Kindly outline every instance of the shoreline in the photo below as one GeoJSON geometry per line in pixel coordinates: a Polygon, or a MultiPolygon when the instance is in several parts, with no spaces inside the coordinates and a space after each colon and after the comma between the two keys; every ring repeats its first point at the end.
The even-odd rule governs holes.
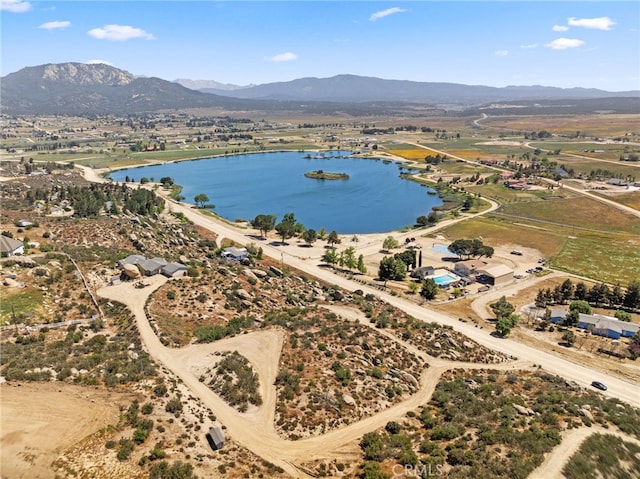
{"type": "MultiPolygon", "coordinates": [[[[143,167],[203,160],[242,155],[246,155],[296,152],[300,153],[312,151],[326,153],[331,152],[346,151],[352,153],[344,157],[370,160],[391,162],[409,167],[413,165],[420,166],[420,163],[384,152],[376,156],[371,156],[371,153],[357,153],[351,150],[334,149],[330,150],[312,149],[308,150],[290,149],[280,149],[267,151],[255,151],[242,153],[226,154],[163,161],[159,160],[152,163],[145,163],[109,168],[93,168],[86,166],[82,166],[86,179],[88,170],[105,181],[117,183],[128,184],[123,181],[117,181],[107,177],[110,173],[124,170],[144,168],[143,167]]],[[[340,236],[349,238],[374,236],[394,234],[406,234],[417,231],[422,231],[426,227],[415,225],[409,226],[404,226],[397,229],[375,232],[337,232],[340,236]]],[[[250,225],[251,219],[243,219],[239,221],[228,219],[211,210],[207,210],[207,213],[221,221],[241,229],[248,229],[246,225],[250,225]]],[[[409,174],[400,178],[431,188],[441,198],[439,191],[433,186],[426,184],[424,179],[414,179],[414,174],[409,174]]],[[[163,198],[176,204],[198,207],[195,203],[187,201],[179,201],[171,197],[169,193],[157,193],[163,198]]],[[[144,185],[162,187],[161,183],[149,181],[144,185]]],[[[129,182],[140,186],[140,181],[129,182]]],[[[176,184],[174,186],[182,187],[182,185],[176,184]]],[[[82,165],[74,165],[79,167],[82,165]]]]}

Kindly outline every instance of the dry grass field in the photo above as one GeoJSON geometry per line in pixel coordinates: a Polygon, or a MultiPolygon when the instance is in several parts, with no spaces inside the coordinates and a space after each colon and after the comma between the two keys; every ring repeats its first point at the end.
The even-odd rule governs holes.
{"type": "Polygon", "coordinates": [[[525,116],[517,117],[492,117],[482,121],[483,126],[515,131],[534,131],[545,130],[560,134],[570,135],[579,132],[588,137],[611,137],[624,136],[630,133],[638,134],[640,130],[640,118],[636,115],[559,115],[537,116],[533,119],[525,116]]]}

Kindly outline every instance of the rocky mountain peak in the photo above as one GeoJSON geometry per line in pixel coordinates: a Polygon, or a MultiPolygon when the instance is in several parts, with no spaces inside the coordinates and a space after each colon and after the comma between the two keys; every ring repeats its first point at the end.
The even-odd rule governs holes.
{"type": "Polygon", "coordinates": [[[130,73],[105,64],[61,63],[63,64],[49,64],[44,66],[42,76],[42,80],[55,81],[62,81],[78,85],[126,85],[132,82],[136,77],[130,73]]]}

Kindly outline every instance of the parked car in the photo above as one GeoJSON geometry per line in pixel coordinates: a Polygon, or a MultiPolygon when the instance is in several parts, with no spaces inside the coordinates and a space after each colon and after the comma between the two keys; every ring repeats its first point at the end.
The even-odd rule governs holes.
{"type": "Polygon", "coordinates": [[[607,386],[601,382],[597,381],[594,381],[590,384],[594,387],[600,390],[605,391],[607,390],[607,386]]]}

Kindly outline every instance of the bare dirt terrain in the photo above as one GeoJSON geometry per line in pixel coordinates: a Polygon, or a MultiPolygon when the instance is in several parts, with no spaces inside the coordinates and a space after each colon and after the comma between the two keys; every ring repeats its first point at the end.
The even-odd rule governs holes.
{"type": "Polygon", "coordinates": [[[12,384],[5,383],[0,386],[2,410],[0,421],[1,427],[0,446],[2,450],[1,461],[1,473],[3,478],[11,479],[16,478],[32,479],[52,477],[51,464],[64,450],[78,443],[98,430],[118,421],[120,406],[125,404],[127,396],[104,390],[60,383],[25,383],[12,384]]]}

